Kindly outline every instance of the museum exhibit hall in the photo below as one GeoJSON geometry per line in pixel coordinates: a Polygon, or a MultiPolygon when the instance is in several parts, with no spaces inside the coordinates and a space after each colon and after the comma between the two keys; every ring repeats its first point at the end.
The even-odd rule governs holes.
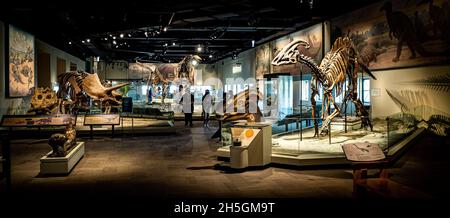
{"type": "Polygon", "coordinates": [[[450,194],[450,0],[370,0],[348,1],[302,0],[263,1],[250,0],[103,1],[55,2],[2,2],[0,12],[0,216],[17,207],[19,211],[55,215],[71,211],[82,214],[81,208],[90,208],[99,213],[108,212],[115,216],[119,210],[129,215],[143,211],[170,216],[208,216],[226,215],[275,216],[319,211],[339,215],[414,213],[418,211],[436,212],[446,208],[442,205],[450,194]]]}

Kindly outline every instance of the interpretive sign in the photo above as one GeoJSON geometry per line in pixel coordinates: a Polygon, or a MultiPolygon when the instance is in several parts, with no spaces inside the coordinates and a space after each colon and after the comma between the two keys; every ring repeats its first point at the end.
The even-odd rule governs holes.
{"type": "Polygon", "coordinates": [[[119,114],[88,114],[90,115],[85,115],[84,124],[85,125],[119,125],[120,123],[120,118],[119,114]]]}
{"type": "Polygon", "coordinates": [[[368,143],[369,142],[364,142],[362,143],[354,143],[346,144],[342,145],[342,147],[347,159],[351,161],[364,161],[362,162],[371,161],[375,161],[385,159],[385,156],[382,150],[378,144],[368,143]]]}
{"type": "Polygon", "coordinates": [[[61,115],[3,115],[0,126],[5,127],[26,127],[39,126],[37,127],[46,126],[64,126],[68,124],[71,120],[74,125],[76,124],[76,115],[69,115],[63,114],[61,115]]]}

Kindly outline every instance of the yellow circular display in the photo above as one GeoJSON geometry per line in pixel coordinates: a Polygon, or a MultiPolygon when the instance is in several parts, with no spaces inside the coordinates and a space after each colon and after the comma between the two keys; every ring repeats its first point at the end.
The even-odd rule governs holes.
{"type": "Polygon", "coordinates": [[[254,132],[252,129],[248,129],[247,131],[246,129],[245,135],[248,139],[249,138],[253,136],[254,132]]]}

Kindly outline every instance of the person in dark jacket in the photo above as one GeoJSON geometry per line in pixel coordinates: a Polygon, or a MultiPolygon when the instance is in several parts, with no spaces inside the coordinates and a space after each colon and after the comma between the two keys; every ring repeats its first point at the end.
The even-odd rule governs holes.
{"type": "Polygon", "coordinates": [[[209,127],[209,114],[211,113],[212,105],[212,97],[209,90],[206,90],[205,93],[202,98],[202,111],[203,126],[205,127],[209,127]]]}

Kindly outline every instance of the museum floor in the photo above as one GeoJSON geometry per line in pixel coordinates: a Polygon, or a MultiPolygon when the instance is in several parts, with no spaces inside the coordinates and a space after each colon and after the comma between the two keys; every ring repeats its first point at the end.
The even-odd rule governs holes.
{"type": "MultiPolygon", "coordinates": [[[[45,140],[17,140],[12,143],[12,189],[10,193],[17,198],[38,201],[44,197],[72,196],[69,198],[96,200],[116,199],[120,200],[138,198],[152,199],[215,198],[269,198],[332,199],[352,199],[352,170],[343,168],[325,169],[303,168],[288,168],[276,166],[239,173],[226,172],[214,166],[220,163],[216,158],[215,151],[218,145],[215,140],[208,139],[215,132],[216,128],[206,129],[201,126],[201,122],[195,122],[194,128],[184,128],[182,122],[176,122],[177,134],[114,138],[97,137],[92,140],[83,138],[86,143],[86,154],[68,176],[54,177],[44,177],[39,175],[39,158],[50,150],[45,140]]],[[[437,138],[430,136],[424,136],[400,159],[390,172],[392,174],[390,179],[400,184],[403,189],[415,190],[397,198],[413,198],[440,199],[449,196],[450,192],[450,162],[448,161],[449,139],[437,138]]]]}

